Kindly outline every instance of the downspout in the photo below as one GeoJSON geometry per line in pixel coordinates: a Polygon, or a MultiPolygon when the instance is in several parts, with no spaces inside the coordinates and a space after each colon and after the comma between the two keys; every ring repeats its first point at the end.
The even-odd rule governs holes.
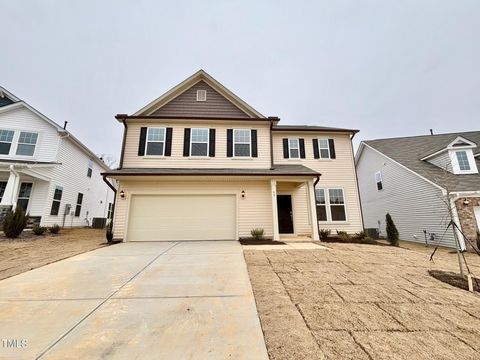
{"type": "Polygon", "coordinates": [[[271,164],[271,168],[269,169],[273,170],[274,168],[273,151],[273,134],[272,136],[273,130],[273,119],[271,119],[270,122],[270,152],[271,164]]]}
{"type": "Polygon", "coordinates": [[[362,206],[361,198],[358,181],[358,177],[356,169],[356,163],[354,153],[353,145],[353,141],[352,141],[356,133],[354,132],[353,131],[351,138],[351,148],[353,160],[354,167],[354,171],[356,183],[357,193],[359,204],[361,218],[362,224],[362,230],[366,229],[365,228],[364,221],[363,207],[362,206]]]}
{"type": "Polygon", "coordinates": [[[126,136],[128,128],[125,118],[122,121],[122,122],[124,126],[124,131],[122,143],[121,154],[120,161],[118,169],[122,169],[123,165],[124,156],[124,152],[126,140],[126,136]]]}
{"type": "MultiPolygon", "coordinates": [[[[103,180],[110,188],[114,193],[114,196],[112,208],[112,223],[113,221],[114,214],[117,195],[117,189],[108,181],[106,176],[103,176],[103,180]]],[[[107,215],[108,217],[108,214],[107,215]]]]}
{"type": "MultiPolygon", "coordinates": [[[[316,218],[311,220],[315,220],[315,222],[317,226],[317,228],[319,227],[318,224],[318,220],[316,208],[316,193],[315,191],[316,187],[320,180],[320,176],[322,175],[318,175],[317,174],[316,179],[313,184],[313,188],[314,194],[313,193],[315,200],[315,209],[314,213],[316,218]]],[[[313,239],[313,234],[312,237],[313,239]]]]}

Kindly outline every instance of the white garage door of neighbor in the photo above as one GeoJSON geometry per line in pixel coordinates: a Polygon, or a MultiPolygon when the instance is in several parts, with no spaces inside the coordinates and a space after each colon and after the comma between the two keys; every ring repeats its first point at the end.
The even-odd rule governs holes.
{"type": "Polygon", "coordinates": [[[236,195],[132,195],[129,212],[129,217],[127,233],[127,241],[171,241],[194,240],[236,240],[236,195]]]}

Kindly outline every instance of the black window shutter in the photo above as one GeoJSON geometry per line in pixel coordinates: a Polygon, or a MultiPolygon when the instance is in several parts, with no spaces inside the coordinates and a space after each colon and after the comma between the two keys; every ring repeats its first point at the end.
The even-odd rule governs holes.
{"type": "Polygon", "coordinates": [[[289,158],[289,145],[287,137],[282,140],[283,144],[283,157],[287,159],[289,158]]]}
{"type": "Polygon", "coordinates": [[[334,139],[328,139],[330,153],[330,157],[331,159],[335,159],[336,157],[334,141],[334,139]]]}
{"type": "Polygon", "coordinates": [[[251,144],[252,148],[251,151],[252,157],[258,157],[257,146],[257,130],[253,129],[252,131],[251,129],[251,144]]]}
{"type": "Polygon", "coordinates": [[[215,145],[216,133],[215,129],[209,129],[209,156],[211,157],[215,157],[215,145]]]}
{"type": "Polygon", "coordinates": [[[227,129],[227,157],[232,157],[233,155],[233,129],[227,129]]]}
{"type": "Polygon", "coordinates": [[[305,157],[305,148],[304,139],[302,138],[300,138],[299,141],[300,154],[300,158],[304,159],[305,157]]]}
{"type": "Polygon", "coordinates": [[[318,139],[314,138],[313,140],[312,138],[313,146],[314,158],[317,159],[321,158],[320,157],[318,145],[318,139]]]}
{"type": "Polygon", "coordinates": [[[186,157],[190,156],[190,135],[191,129],[189,128],[185,128],[184,131],[184,143],[183,152],[183,156],[186,157]]]}
{"type": "Polygon", "coordinates": [[[166,140],[164,156],[171,156],[172,138],[172,128],[166,128],[166,140]]]}
{"type": "Polygon", "coordinates": [[[140,131],[140,135],[138,152],[138,156],[144,156],[145,154],[146,139],[147,133],[147,127],[141,127],[140,131]]]}

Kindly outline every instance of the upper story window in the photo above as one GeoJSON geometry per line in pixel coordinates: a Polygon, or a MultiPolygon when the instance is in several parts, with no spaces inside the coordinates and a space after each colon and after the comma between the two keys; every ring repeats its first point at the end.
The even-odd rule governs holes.
{"type": "Polygon", "coordinates": [[[471,169],[467,155],[466,151],[456,151],[456,156],[458,163],[460,171],[470,171],[471,169]]]}
{"type": "Polygon", "coordinates": [[[383,190],[382,175],[380,171],[375,173],[375,180],[377,188],[377,190],[383,190]]]}
{"type": "Polygon", "coordinates": [[[165,148],[165,138],[166,128],[159,128],[149,127],[147,133],[147,137],[145,155],[156,155],[163,156],[165,148]]]}
{"type": "Polygon", "coordinates": [[[21,131],[20,134],[17,147],[16,155],[29,156],[33,156],[35,149],[38,137],[38,133],[29,132],[25,132],[21,131]]]}
{"type": "Polygon", "coordinates": [[[93,173],[93,161],[90,159],[88,162],[87,177],[91,178],[93,173]]]}
{"type": "Polygon", "coordinates": [[[320,139],[319,138],[318,143],[320,158],[325,159],[329,159],[330,157],[330,150],[329,143],[328,139],[320,139]]]}
{"type": "Polygon", "coordinates": [[[196,93],[196,101],[202,102],[206,101],[207,93],[207,91],[206,90],[202,90],[198,89],[196,93]]]}
{"type": "Polygon", "coordinates": [[[4,155],[8,155],[9,154],[12,142],[13,141],[14,131],[6,130],[1,130],[0,128],[0,154],[4,155]]]}
{"type": "Polygon", "coordinates": [[[290,139],[288,140],[289,144],[289,158],[300,158],[300,151],[299,140],[298,138],[296,139],[290,139]]]}
{"type": "Polygon", "coordinates": [[[251,157],[251,130],[247,129],[234,129],[233,132],[234,157],[251,157]]]}
{"type": "Polygon", "coordinates": [[[205,128],[191,128],[191,143],[190,156],[207,156],[209,147],[209,129],[205,128]]]}

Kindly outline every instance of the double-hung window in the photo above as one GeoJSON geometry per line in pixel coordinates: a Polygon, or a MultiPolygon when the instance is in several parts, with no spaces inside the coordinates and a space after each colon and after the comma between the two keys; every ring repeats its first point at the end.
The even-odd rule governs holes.
{"type": "Polygon", "coordinates": [[[154,155],[163,156],[165,149],[165,138],[166,130],[165,128],[149,127],[147,133],[147,138],[145,150],[145,155],[154,155]]]}
{"type": "Polygon", "coordinates": [[[297,139],[289,139],[289,158],[300,158],[299,141],[298,137],[297,139]]]}
{"type": "Polygon", "coordinates": [[[456,151],[456,156],[460,171],[470,171],[471,169],[470,165],[466,151],[462,151],[464,150],[460,151],[456,151]]]}
{"type": "Polygon", "coordinates": [[[17,202],[17,207],[22,208],[26,213],[28,206],[29,200],[31,195],[32,187],[32,183],[28,183],[24,182],[26,183],[21,183],[17,202]]]}
{"type": "Polygon", "coordinates": [[[191,143],[190,156],[207,156],[209,149],[209,129],[205,128],[191,128],[191,143]]]}
{"type": "Polygon", "coordinates": [[[15,131],[7,130],[1,130],[0,128],[0,154],[4,155],[8,155],[10,152],[11,145],[13,140],[14,132],[15,131]]]}
{"type": "Polygon", "coordinates": [[[234,157],[251,157],[251,130],[247,129],[233,129],[233,133],[234,157]]]}
{"type": "Polygon", "coordinates": [[[38,138],[38,134],[37,133],[29,132],[25,132],[21,131],[20,134],[18,141],[17,149],[16,151],[16,155],[27,156],[33,156],[38,138]]]}
{"type": "Polygon", "coordinates": [[[330,157],[330,150],[329,143],[328,139],[318,139],[318,145],[320,158],[325,159],[329,159],[330,157]]]}
{"type": "Polygon", "coordinates": [[[58,215],[59,213],[60,205],[63,193],[63,188],[59,186],[56,186],[54,193],[51,210],[50,215],[58,215]]]}
{"type": "Polygon", "coordinates": [[[345,204],[344,193],[343,189],[339,188],[335,188],[327,189],[319,188],[315,190],[316,197],[317,213],[318,221],[323,221],[325,222],[330,221],[335,222],[342,221],[346,221],[346,211],[345,204]]]}
{"type": "Polygon", "coordinates": [[[75,211],[75,217],[79,217],[81,212],[81,208],[83,200],[83,195],[82,193],[78,193],[76,206],[75,211]]]}
{"type": "Polygon", "coordinates": [[[379,191],[383,189],[382,176],[382,175],[380,171],[375,173],[375,180],[377,188],[379,191]]]}

